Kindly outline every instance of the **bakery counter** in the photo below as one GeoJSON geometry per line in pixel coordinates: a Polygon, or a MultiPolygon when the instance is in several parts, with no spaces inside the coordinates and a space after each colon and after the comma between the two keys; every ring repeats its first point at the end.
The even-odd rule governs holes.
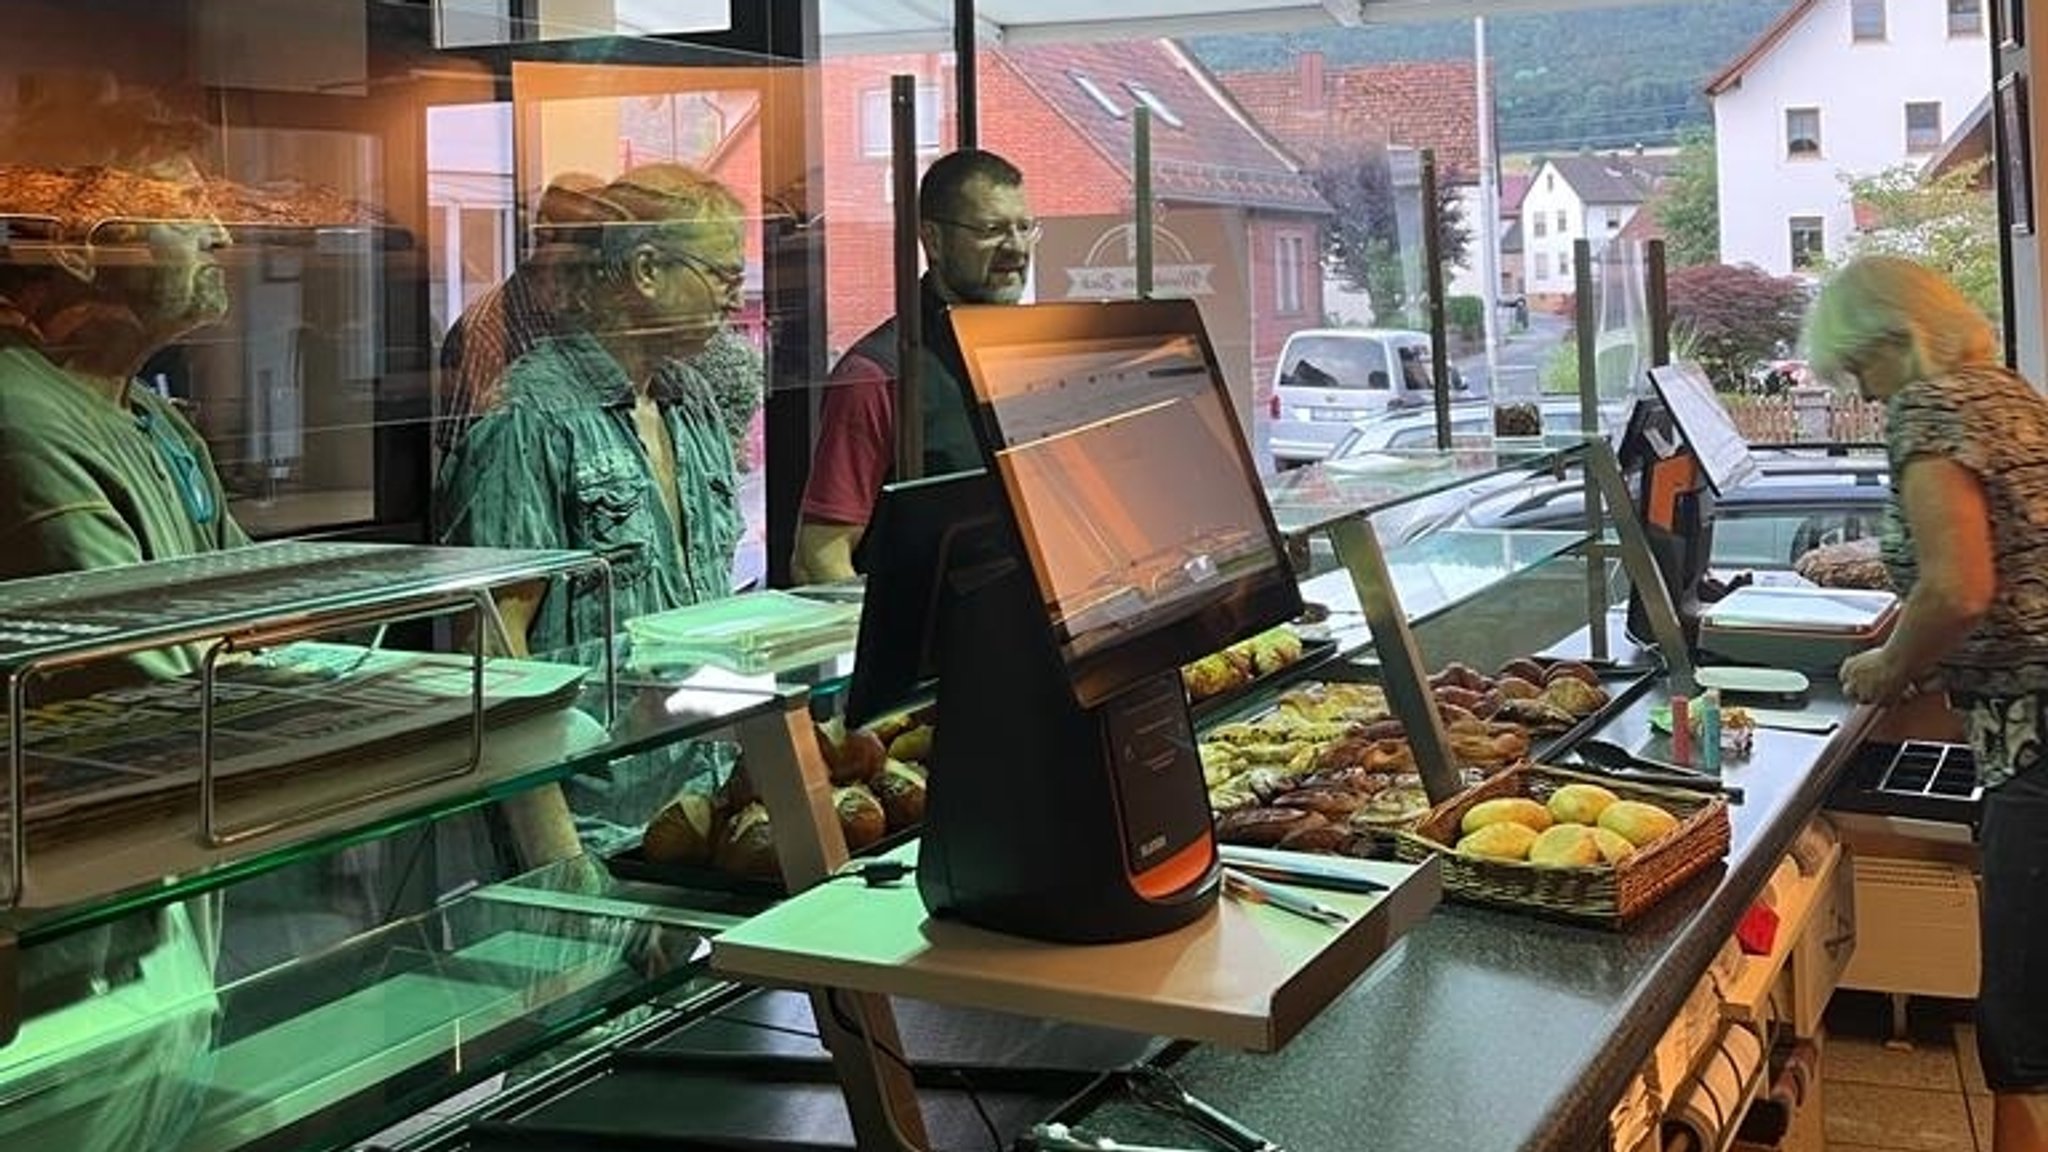
{"type": "MultiPolygon", "coordinates": [[[[1732,844],[1727,861],[1696,878],[1622,932],[1612,932],[1447,902],[1275,1055],[1251,1055],[1207,1047],[1195,1050],[1174,1068],[1188,1090],[1286,1148],[1498,1152],[1507,1148],[1581,1150],[1603,1147],[1609,1113],[1807,820],[1814,814],[1876,716],[1816,682],[1807,711],[1839,722],[1825,735],[1759,728],[1751,757],[1730,761],[1725,776],[1744,790],[1743,803],[1731,806],[1732,844]]],[[[1653,756],[1665,751],[1648,718],[1666,695],[1659,689],[1636,701],[1604,727],[1600,735],[1653,756]]],[[[1129,1142],[1172,1143],[1171,1134],[1142,1112],[1120,1108],[1083,1118],[1090,1129],[1129,1142]]]]}

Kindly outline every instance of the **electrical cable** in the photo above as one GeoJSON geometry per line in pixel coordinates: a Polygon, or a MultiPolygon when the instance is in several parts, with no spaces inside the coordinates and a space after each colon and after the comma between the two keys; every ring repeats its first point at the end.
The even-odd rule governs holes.
{"type": "MultiPolygon", "coordinates": [[[[881,1044],[868,1030],[847,1016],[837,1000],[837,990],[826,989],[824,999],[838,1027],[861,1039],[868,1049],[871,1060],[875,1054],[884,1055],[907,1074],[914,1074],[915,1069],[902,1055],[881,1044]]],[[[998,1128],[980,1098],[971,1081],[963,1071],[954,1068],[951,1076],[960,1086],[988,1134],[993,1152],[1005,1152],[1005,1146],[998,1128]]],[[[885,1099],[883,1103],[884,1117],[899,1145],[911,1152],[933,1152],[929,1147],[913,1142],[901,1130],[893,1110],[885,1099]]]]}

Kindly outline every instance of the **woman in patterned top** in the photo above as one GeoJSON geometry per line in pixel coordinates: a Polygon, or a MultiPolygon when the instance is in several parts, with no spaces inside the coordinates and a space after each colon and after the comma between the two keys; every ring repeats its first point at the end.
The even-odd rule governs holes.
{"type": "Polygon", "coordinates": [[[2048,401],[2001,363],[1994,334],[1982,313],[1945,279],[1918,264],[1889,256],[1853,260],[1828,282],[1808,318],[1807,341],[1813,369],[1824,379],[1854,383],[1864,397],[1885,402],[1891,490],[1882,538],[1882,557],[1905,606],[1886,644],[1843,661],[1839,674],[1846,694],[1859,701],[1887,704],[1938,678],[1964,716],[1985,791],[1980,836],[1983,881],[1981,982],[1977,1010],[1980,1053],[1996,1102],[1994,1152],[2048,1149],[2048,766],[2043,766],[2048,694],[2048,401]]]}

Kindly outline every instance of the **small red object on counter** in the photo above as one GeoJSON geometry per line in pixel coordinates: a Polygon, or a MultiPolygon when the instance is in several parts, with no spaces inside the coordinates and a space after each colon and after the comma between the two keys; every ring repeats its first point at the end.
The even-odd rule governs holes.
{"type": "Polygon", "coordinates": [[[1673,695],[1670,704],[1671,730],[1670,737],[1671,756],[1674,763],[1684,766],[1690,766],[1692,748],[1691,717],[1688,697],[1682,694],[1673,695]]]}
{"type": "Polygon", "coordinates": [[[1735,927],[1735,935],[1743,953],[1751,955],[1767,955],[1771,952],[1779,924],[1779,916],[1771,907],[1760,902],[1752,905],[1735,927]]]}

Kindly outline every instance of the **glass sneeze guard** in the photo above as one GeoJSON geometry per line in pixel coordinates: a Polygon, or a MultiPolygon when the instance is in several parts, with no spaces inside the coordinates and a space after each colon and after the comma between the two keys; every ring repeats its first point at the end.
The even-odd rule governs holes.
{"type": "Polygon", "coordinates": [[[1502,450],[1491,448],[1452,448],[1448,451],[1396,449],[1312,464],[1269,477],[1265,491],[1279,529],[1288,536],[1306,535],[1356,515],[1368,515],[1433,495],[1448,492],[1493,475],[1549,467],[1561,463],[1573,449],[1502,450]]]}

